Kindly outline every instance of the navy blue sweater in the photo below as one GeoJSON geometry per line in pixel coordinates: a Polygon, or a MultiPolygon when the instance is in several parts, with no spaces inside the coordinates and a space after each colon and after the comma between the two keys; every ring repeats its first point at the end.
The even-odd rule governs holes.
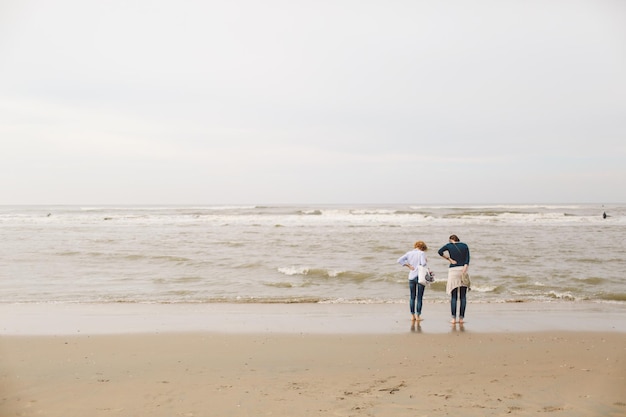
{"type": "Polygon", "coordinates": [[[451,263],[449,267],[456,267],[460,266],[469,265],[470,261],[470,252],[468,247],[465,243],[460,242],[456,243],[448,243],[438,250],[438,255],[443,256],[444,252],[448,250],[449,256],[457,263],[455,264],[451,263]]]}

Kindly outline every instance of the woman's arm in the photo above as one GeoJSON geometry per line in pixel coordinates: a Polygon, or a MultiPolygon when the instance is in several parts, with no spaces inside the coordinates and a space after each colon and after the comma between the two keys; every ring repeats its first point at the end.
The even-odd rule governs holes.
{"type": "Polygon", "coordinates": [[[408,258],[408,253],[398,259],[397,263],[401,264],[400,265],[408,267],[410,270],[414,270],[415,268],[409,263],[408,258]]]}
{"type": "Polygon", "coordinates": [[[447,251],[449,255],[451,254],[449,247],[450,244],[447,244],[438,250],[438,254],[445,259],[451,264],[456,264],[457,262],[449,256],[447,256],[445,256],[445,252],[447,251]]]}

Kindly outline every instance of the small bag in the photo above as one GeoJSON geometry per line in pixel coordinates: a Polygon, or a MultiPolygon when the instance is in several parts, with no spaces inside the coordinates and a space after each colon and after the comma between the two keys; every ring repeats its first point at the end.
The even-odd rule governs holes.
{"type": "Polygon", "coordinates": [[[434,274],[425,266],[418,265],[418,283],[424,285],[430,284],[434,282],[434,274]]]}
{"type": "Polygon", "coordinates": [[[462,273],[461,278],[461,282],[462,286],[465,286],[469,288],[471,285],[471,283],[469,273],[465,272],[466,273],[462,273]]]}

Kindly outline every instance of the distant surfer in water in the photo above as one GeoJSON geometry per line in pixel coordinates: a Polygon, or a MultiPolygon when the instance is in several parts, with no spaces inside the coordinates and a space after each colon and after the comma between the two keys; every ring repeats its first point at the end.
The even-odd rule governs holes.
{"type": "Polygon", "coordinates": [[[604,211],[602,216],[604,220],[605,218],[606,220],[607,216],[606,211],[605,213],[604,211]]]}

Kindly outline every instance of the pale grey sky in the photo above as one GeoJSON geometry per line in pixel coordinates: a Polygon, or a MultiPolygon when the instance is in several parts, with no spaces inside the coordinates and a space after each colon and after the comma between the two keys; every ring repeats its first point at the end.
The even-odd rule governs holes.
{"type": "Polygon", "coordinates": [[[0,204],[239,204],[288,203],[532,203],[625,202],[626,157],[626,1],[619,0],[342,1],[254,0],[194,1],[134,0],[89,1],[79,0],[0,0],[0,204]]]}

